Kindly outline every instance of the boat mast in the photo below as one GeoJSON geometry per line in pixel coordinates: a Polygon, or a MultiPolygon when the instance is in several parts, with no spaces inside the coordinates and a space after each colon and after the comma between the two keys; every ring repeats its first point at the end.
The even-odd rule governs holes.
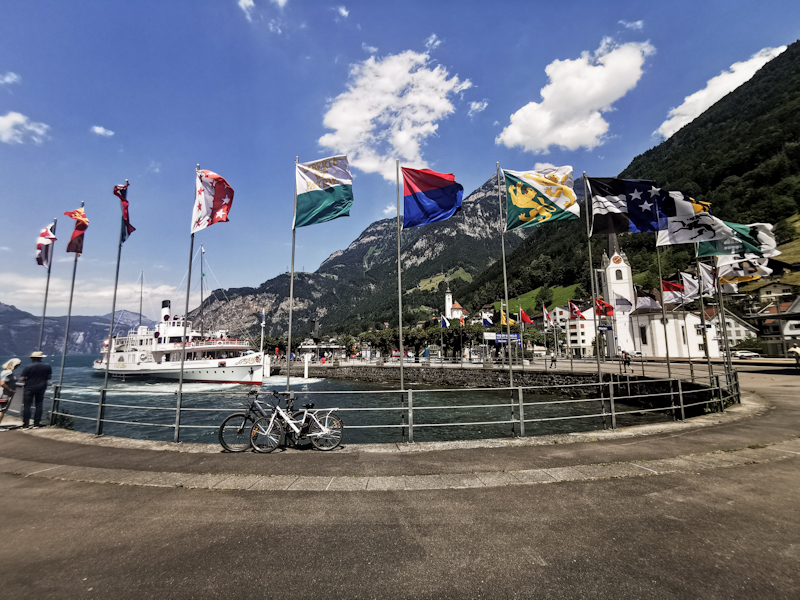
{"type": "Polygon", "coordinates": [[[137,326],[141,327],[142,321],[142,312],[143,290],[143,271],[141,272],[140,291],[140,300],[139,321],[139,325],[137,326]]]}

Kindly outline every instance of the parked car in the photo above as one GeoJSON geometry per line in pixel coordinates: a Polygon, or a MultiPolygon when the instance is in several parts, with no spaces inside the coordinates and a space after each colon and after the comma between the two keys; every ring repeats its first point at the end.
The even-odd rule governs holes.
{"type": "Polygon", "coordinates": [[[630,353],[633,358],[641,358],[642,356],[642,352],[638,350],[635,350],[630,353]]]}
{"type": "Polygon", "coordinates": [[[758,358],[762,357],[758,353],[750,351],[742,350],[732,352],[732,357],[741,359],[758,358]]]}

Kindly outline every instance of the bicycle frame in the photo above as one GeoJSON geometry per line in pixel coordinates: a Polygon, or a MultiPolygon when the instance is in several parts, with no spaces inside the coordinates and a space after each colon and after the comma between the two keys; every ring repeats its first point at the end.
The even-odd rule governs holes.
{"type": "Polygon", "coordinates": [[[320,431],[312,434],[306,433],[304,437],[318,437],[329,433],[330,429],[321,423],[317,415],[326,416],[337,410],[336,408],[310,410],[306,409],[302,409],[303,413],[302,419],[296,420],[285,410],[278,405],[274,406],[270,424],[271,425],[277,415],[288,425],[295,434],[299,436],[304,425],[309,417],[320,427],[320,431]]]}

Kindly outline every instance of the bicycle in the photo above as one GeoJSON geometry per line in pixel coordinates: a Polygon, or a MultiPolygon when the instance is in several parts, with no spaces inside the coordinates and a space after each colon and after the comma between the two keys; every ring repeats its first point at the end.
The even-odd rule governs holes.
{"type": "Polygon", "coordinates": [[[258,401],[259,390],[253,389],[248,392],[247,397],[252,399],[245,413],[237,413],[227,416],[220,426],[218,436],[219,442],[226,451],[233,452],[243,452],[251,447],[250,439],[253,425],[258,419],[270,415],[265,406],[271,409],[271,405],[258,401]]]}
{"type": "Polygon", "coordinates": [[[335,412],[336,408],[314,410],[314,403],[303,404],[300,411],[293,412],[293,398],[290,394],[286,401],[286,411],[279,406],[280,395],[273,390],[273,394],[278,400],[273,408],[272,414],[260,418],[253,424],[250,441],[253,449],[259,452],[268,453],[287,441],[294,446],[303,439],[308,439],[317,450],[329,451],[339,446],[342,440],[344,426],[342,420],[335,412]]]}

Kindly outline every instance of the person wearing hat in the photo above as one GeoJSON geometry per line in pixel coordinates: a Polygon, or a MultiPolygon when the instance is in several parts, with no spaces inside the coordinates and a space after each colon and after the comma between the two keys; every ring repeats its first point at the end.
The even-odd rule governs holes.
{"type": "Polygon", "coordinates": [[[16,379],[13,372],[18,365],[22,362],[17,358],[12,358],[2,365],[2,372],[0,372],[0,422],[1,422],[13,398],[16,388],[16,379]]]}
{"type": "Polygon", "coordinates": [[[33,427],[40,427],[43,408],[43,401],[48,382],[52,375],[52,369],[50,365],[42,362],[42,359],[46,357],[41,351],[35,351],[30,356],[32,363],[24,367],[19,380],[24,381],[23,404],[23,413],[22,417],[24,430],[30,428],[31,407],[35,404],[35,409],[33,421],[33,427]]]}

